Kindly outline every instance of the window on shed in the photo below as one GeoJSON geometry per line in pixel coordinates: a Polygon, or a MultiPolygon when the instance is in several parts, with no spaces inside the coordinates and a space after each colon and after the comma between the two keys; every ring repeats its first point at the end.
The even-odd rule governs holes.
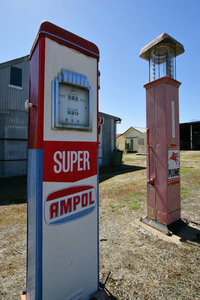
{"type": "Polygon", "coordinates": [[[11,66],[10,79],[10,85],[12,85],[22,87],[22,69],[15,67],[11,66]]]}

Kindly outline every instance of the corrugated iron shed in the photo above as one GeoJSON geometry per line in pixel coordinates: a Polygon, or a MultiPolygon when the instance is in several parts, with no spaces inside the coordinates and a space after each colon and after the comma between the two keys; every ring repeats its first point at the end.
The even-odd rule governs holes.
{"type": "Polygon", "coordinates": [[[29,65],[28,56],[29,55],[0,64],[0,177],[17,176],[26,174],[27,148],[27,137],[28,115],[24,107],[25,100],[28,99],[29,89],[29,84],[28,80],[29,76],[29,65]]]}
{"type": "MultiPolygon", "coordinates": [[[[28,114],[24,107],[25,100],[29,98],[29,55],[0,64],[0,177],[4,177],[24,175],[26,174],[27,162],[28,116],[28,114]],[[22,74],[21,83],[19,78],[15,81],[19,84],[14,86],[11,82],[11,72],[12,67],[18,74],[22,74]]],[[[99,112],[99,117],[102,118],[104,123],[101,128],[101,134],[99,137],[100,144],[99,151],[99,160],[101,166],[111,165],[113,151],[116,147],[116,124],[122,120],[120,118],[99,112]]]]}

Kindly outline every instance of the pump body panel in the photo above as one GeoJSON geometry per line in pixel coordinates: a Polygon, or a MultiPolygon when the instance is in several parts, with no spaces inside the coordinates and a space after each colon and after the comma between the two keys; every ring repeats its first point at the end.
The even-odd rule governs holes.
{"type": "Polygon", "coordinates": [[[180,219],[180,162],[179,139],[179,115],[178,92],[179,82],[166,76],[145,85],[146,91],[146,104],[148,136],[147,141],[147,176],[148,180],[147,189],[147,215],[148,217],[164,224],[168,225],[180,219]]]}
{"type": "Polygon", "coordinates": [[[88,299],[92,294],[97,292],[99,284],[98,221],[98,77],[98,65],[99,55],[98,48],[93,44],[48,22],[44,22],[40,28],[32,49],[30,57],[30,102],[34,104],[29,113],[28,186],[28,232],[27,267],[27,299],[49,300],[60,299],[88,299]],[[59,122],[53,122],[56,115],[59,122]]]}

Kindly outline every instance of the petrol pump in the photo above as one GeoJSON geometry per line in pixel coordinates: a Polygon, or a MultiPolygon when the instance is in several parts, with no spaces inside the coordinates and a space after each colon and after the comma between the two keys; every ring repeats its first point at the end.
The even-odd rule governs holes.
{"type": "Polygon", "coordinates": [[[142,49],[139,56],[149,62],[149,83],[144,86],[146,90],[146,111],[147,133],[147,217],[142,219],[142,221],[162,231],[167,234],[171,234],[169,229],[173,226],[177,226],[181,224],[180,189],[180,156],[179,119],[179,101],[178,90],[181,83],[176,80],[176,57],[184,52],[184,46],[178,42],[165,32],[158,37],[142,49]]]}
{"type": "Polygon", "coordinates": [[[99,51],[96,45],[61,28],[49,22],[42,22],[30,53],[30,99],[26,104],[29,108],[28,165],[28,223],[27,268],[27,282],[26,299],[45,300],[89,299],[91,295],[98,291],[99,283],[98,208],[98,74],[99,51]]]}

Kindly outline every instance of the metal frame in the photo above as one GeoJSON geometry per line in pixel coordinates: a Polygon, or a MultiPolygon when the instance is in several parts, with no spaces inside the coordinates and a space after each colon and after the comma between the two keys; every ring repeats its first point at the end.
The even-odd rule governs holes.
{"type": "Polygon", "coordinates": [[[52,82],[52,129],[59,130],[66,129],[81,130],[88,131],[92,131],[92,90],[90,86],[88,81],[87,76],[68,70],[64,69],[62,69],[60,74],[59,72],[58,75],[52,82]],[[89,117],[88,115],[89,121],[89,125],[87,126],[78,125],[64,124],[59,123],[59,83],[65,83],[65,84],[74,86],[82,88],[88,90],[89,94],[89,111],[88,109],[89,117]]]}
{"type": "Polygon", "coordinates": [[[45,34],[57,39],[59,39],[64,42],[66,42],[81,49],[82,50],[84,50],[94,55],[98,58],[99,58],[99,55],[93,51],[90,50],[85,47],[83,47],[76,43],[71,42],[69,39],[66,39],[54,34],[47,31],[42,31],[44,30],[40,31],[39,31],[38,35],[43,34],[45,34]]]}

